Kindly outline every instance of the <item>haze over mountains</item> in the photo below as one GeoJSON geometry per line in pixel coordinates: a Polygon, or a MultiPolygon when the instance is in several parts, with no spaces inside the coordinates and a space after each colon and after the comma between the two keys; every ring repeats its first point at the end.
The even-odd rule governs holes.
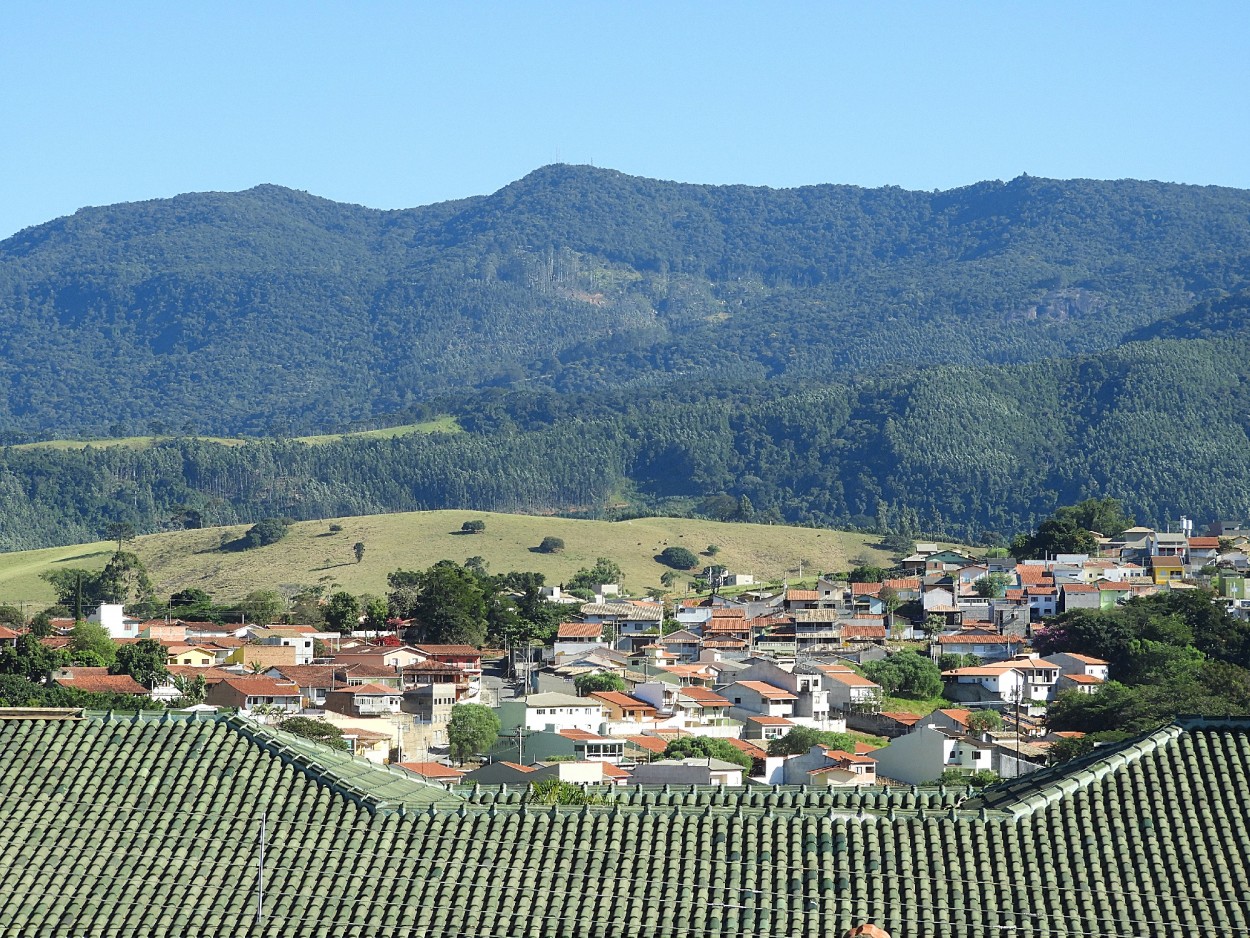
{"type": "MultiPolygon", "coordinates": [[[[1027,177],[932,193],[826,185],[789,190],[668,184],[589,167],[547,166],[490,196],[395,212],[342,205],[276,186],[87,209],[0,242],[0,434],[5,441],[159,432],[273,435],[335,431],[441,413],[457,414],[468,435],[371,443],[368,479],[342,467],[363,457],[334,448],[291,457],[279,484],[202,484],[187,453],[147,467],[154,453],[108,456],[6,454],[0,499],[22,498],[55,513],[60,529],[86,533],[123,514],[150,530],[179,505],[194,505],[227,522],[282,509],[298,517],[431,507],[600,512],[613,500],[651,509],[689,508],[713,496],[747,497],[754,512],[789,521],[886,524],[955,534],[1008,533],[1061,502],[1090,494],[1119,494],[1145,521],[1183,513],[1245,514],[1249,465],[1246,314],[1250,259],[1250,191],[1130,181],[1054,181],[1027,177]],[[65,495],[33,480],[60,477],[65,495]],[[544,457],[587,464],[544,466],[544,457]],[[502,459],[518,481],[500,480],[502,459]]],[[[21,547],[66,536],[26,530],[21,547]]],[[[259,457],[212,453],[213,464],[259,457]]]]}

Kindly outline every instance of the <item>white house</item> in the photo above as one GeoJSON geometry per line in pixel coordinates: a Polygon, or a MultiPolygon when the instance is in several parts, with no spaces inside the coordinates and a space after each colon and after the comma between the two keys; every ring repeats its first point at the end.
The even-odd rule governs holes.
{"type": "Polygon", "coordinates": [[[606,719],[601,703],[595,699],[556,693],[541,693],[514,700],[502,701],[497,709],[501,719],[501,733],[522,725],[527,730],[537,731],[547,729],[555,731],[577,729],[596,734],[606,719]]]}
{"type": "Polygon", "coordinates": [[[1044,702],[1054,697],[1060,669],[1042,659],[1028,656],[1019,656],[1010,660],[973,667],[961,668],[943,672],[943,680],[960,685],[979,685],[986,693],[987,697],[1007,704],[1037,702],[1044,702]]]}
{"type": "Polygon", "coordinates": [[[933,781],[949,769],[955,769],[968,773],[993,769],[993,744],[981,741],[967,735],[940,729],[930,723],[895,739],[888,746],[873,751],[877,775],[911,784],[921,784],[933,781]]]}
{"type": "Polygon", "coordinates": [[[88,615],[88,621],[98,624],[105,628],[112,639],[127,639],[138,638],[142,624],[140,620],[125,615],[123,604],[103,603],[96,610],[88,615]]]}

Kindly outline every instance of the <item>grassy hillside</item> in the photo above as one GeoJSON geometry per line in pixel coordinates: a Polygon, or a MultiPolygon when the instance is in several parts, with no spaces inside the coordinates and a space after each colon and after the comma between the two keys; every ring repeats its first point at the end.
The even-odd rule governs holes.
{"type": "MultiPolygon", "coordinates": [[[[702,553],[710,543],[721,547],[714,562],[760,578],[779,579],[788,573],[793,582],[801,560],[806,578],[819,571],[848,569],[852,556],[882,562],[888,555],[872,547],[875,537],[820,529],[724,523],[689,519],[651,518],[611,522],[458,511],[437,511],[335,519],[296,524],[281,543],[244,552],[219,551],[223,536],[240,536],[247,526],[174,532],[139,537],[132,546],[149,567],[161,596],[188,587],[200,587],[223,602],[259,588],[279,589],[322,583],[356,593],[385,594],[387,574],[396,569],[422,569],[443,558],[461,562],[474,555],[487,559],[490,571],[531,570],[544,573],[550,583],[559,583],[603,555],[617,561],[624,571],[626,588],[639,592],[659,584],[659,577],[667,568],[653,558],[667,546],[684,546],[700,555],[701,562],[713,563],[702,553]],[[567,549],[556,556],[531,550],[547,535],[563,538],[567,549]],[[458,533],[464,520],[484,519],[487,530],[473,536],[458,533]],[[367,546],[362,562],[356,564],[352,548],[359,540],[367,546]],[[330,533],[330,524],[343,525],[340,532],[330,533]]],[[[0,555],[0,602],[49,603],[54,597],[38,574],[58,566],[103,567],[114,545],[99,543],[0,555]]]]}
{"type": "MultiPolygon", "coordinates": [[[[416,433],[459,433],[462,429],[454,416],[441,416],[424,422],[382,428],[334,434],[325,434],[292,438],[296,442],[318,445],[346,439],[392,439],[416,433]]],[[[97,448],[122,447],[133,449],[143,449],[170,437],[164,436],[132,436],[94,440],[51,440],[14,445],[13,449],[18,451],[42,449],[60,451],[84,449],[89,446],[97,448]]],[[[194,440],[230,446],[240,446],[250,441],[246,439],[210,436],[193,436],[194,440]]]]}

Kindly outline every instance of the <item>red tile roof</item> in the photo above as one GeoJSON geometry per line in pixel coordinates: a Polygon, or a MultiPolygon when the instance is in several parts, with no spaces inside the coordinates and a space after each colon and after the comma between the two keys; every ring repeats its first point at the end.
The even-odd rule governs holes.
{"type": "Polygon", "coordinates": [[[852,596],[867,595],[874,596],[879,592],[883,585],[881,582],[874,583],[851,583],[851,590],[852,596]]]}
{"type": "Polygon", "coordinates": [[[765,699],[772,700],[797,700],[796,696],[781,688],[761,681],[738,681],[739,686],[745,687],[755,692],[765,699]]]}
{"type": "Polygon", "coordinates": [[[848,625],[843,627],[842,634],[843,639],[868,639],[885,638],[887,633],[884,625],[848,625]]]}
{"type": "Polygon", "coordinates": [[[72,678],[56,679],[59,685],[91,692],[113,693],[137,695],[147,695],[149,690],[129,675],[87,674],[79,674],[80,669],[74,669],[72,678]]]}
{"type": "Polygon", "coordinates": [[[595,733],[579,729],[574,728],[558,730],[558,734],[568,739],[576,741],[607,741],[607,738],[595,733]]]}
{"type": "Polygon", "coordinates": [[[421,762],[407,762],[397,763],[400,767],[426,778],[439,779],[457,779],[462,777],[466,772],[434,761],[423,761],[421,762]]]}
{"type": "Polygon", "coordinates": [[[786,718],[762,715],[755,715],[747,717],[748,722],[752,722],[766,726],[793,726],[793,722],[786,718]]]}
{"type": "Polygon", "coordinates": [[[423,644],[411,646],[419,652],[432,655],[447,655],[480,657],[481,653],[476,647],[464,644],[423,644]]]}
{"type": "Polygon", "coordinates": [[[233,689],[247,696],[299,697],[299,686],[292,682],[281,682],[271,678],[257,677],[240,677],[226,678],[224,682],[233,689]]]}
{"type": "Polygon", "coordinates": [[[603,628],[602,624],[596,624],[573,622],[564,622],[559,625],[557,638],[563,640],[581,638],[597,639],[601,636],[603,628]]]}
{"type": "Polygon", "coordinates": [[[817,590],[792,589],[786,590],[785,601],[814,601],[820,598],[817,590]]]}
{"type": "Polygon", "coordinates": [[[706,688],[697,686],[688,686],[681,689],[679,696],[683,697],[705,706],[729,706],[731,702],[722,696],[706,688]]]}
{"type": "Polygon", "coordinates": [[[656,711],[652,705],[626,694],[619,692],[607,691],[609,692],[593,692],[588,696],[606,702],[624,710],[651,712],[653,715],[656,711]]]}
{"type": "Polygon", "coordinates": [[[750,741],[737,738],[726,738],[725,741],[753,758],[760,759],[765,758],[767,754],[766,750],[750,741]]]}
{"type": "Polygon", "coordinates": [[[666,749],[667,745],[666,741],[655,736],[637,735],[625,737],[630,743],[639,748],[645,749],[652,752],[661,753],[666,749]]]}

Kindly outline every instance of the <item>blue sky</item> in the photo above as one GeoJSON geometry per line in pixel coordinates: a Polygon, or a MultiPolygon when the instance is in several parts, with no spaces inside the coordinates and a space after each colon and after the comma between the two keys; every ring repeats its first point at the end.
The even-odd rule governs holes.
{"type": "Polygon", "coordinates": [[[547,162],[592,163],[639,175],[694,182],[791,186],[827,182],[943,189],[1023,173],[1053,177],[1140,178],[1250,188],[1250,54],[1250,4],[1202,2],[787,3],[691,2],[206,3],[114,2],[9,3],[0,8],[0,56],[6,88],[0,98],[0,237],[86,206],[275,183],[344,201],[391,209],[493,191],[547,162]]]}

